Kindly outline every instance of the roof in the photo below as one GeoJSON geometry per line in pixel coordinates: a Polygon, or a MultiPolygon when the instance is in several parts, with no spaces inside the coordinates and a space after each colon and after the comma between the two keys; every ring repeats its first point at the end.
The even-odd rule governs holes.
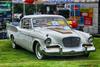
{"type": "Polygon", "coordinates": [[[60,15],[45,15],[41,14],[43,15],[26,15],[22,18],[36,18],[39,17],[37,18],[46,17],[63,17],[60,15]]]}

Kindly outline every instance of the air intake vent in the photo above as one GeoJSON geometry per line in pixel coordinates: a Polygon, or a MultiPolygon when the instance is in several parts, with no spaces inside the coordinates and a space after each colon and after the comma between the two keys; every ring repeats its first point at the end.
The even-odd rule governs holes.
{"type": "Polygon", "coordinates": [[[67,47],[78,47],[80,44],[80,38],[78,37],[67,37],[62,39],[64,40],[62,41],[64,46],[67,47]]]}

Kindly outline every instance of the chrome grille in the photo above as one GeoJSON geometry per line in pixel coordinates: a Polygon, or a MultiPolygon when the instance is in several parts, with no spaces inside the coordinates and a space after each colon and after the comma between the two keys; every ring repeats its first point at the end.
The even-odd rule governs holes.
{"type": "Polygon", "coordinates": [[[80,38],[78,37],[67,37],[62,39],[64,40],[62,41],[65,48],[66,47],[78,47],[80,44],[80,38]]]}

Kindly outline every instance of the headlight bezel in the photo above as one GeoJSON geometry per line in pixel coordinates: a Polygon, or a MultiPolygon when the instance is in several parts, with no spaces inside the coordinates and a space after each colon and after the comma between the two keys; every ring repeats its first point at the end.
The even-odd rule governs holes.
{"type": "Polygon", "coordinates": [[[91,43],[89,44],[93,43],[93,36],[92,36],[88,38],[88,43],[91,43]]]}
{"type": "Polygon", "coordinates": [[[44,42],[46,45],[50,45],[52,42],[51,38],[47,38],[44,42]]]}

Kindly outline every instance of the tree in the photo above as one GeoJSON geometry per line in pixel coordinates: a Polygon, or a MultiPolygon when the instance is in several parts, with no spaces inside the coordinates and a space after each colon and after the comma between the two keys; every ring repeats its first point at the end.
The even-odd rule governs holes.
{"type": "Polygon", "coordinates": [[[14,4],[14,10],[13,8],[14,12],[15,13],[22,13],[23,11],[23,4],[14,4]]]}

